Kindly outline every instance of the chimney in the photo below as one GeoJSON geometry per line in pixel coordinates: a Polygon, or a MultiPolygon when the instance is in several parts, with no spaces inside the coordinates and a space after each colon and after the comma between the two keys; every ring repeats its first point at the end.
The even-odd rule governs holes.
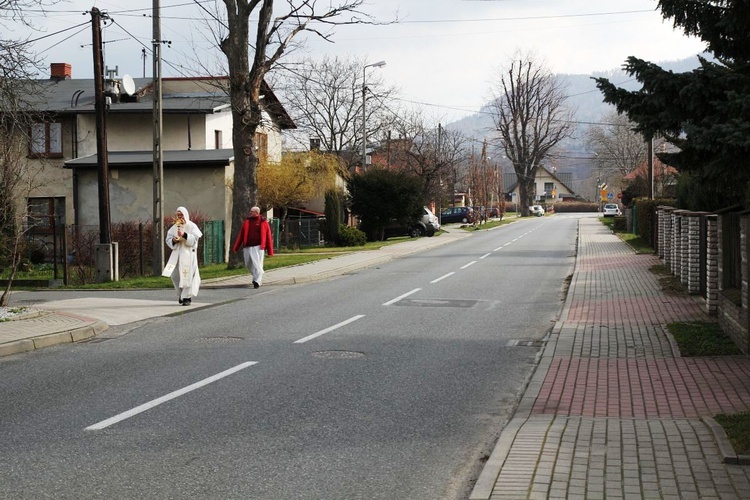
{"type": "Polygon", "coordinates": [[[50,68],[50,79],[57,81],[71,79],[72,73],[72,69],[70,64],[66,63],[51,63],[50,68]]]}

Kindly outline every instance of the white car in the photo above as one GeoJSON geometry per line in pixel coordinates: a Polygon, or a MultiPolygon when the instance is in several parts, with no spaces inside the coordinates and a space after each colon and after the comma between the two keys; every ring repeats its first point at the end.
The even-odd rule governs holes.
{"type": "Polygon", "coordinates": [[[544,216],[545,212],[544,208],[540,205],[536,205],[529,207],[529,210],[532,215],[540,216],[544,216]]]}
{"type": "Polygon", "coordinates": [[[426,226],[432,226],[435,232],[440,231],[440,224],[437,217],[433,213],[428,207],[424,207],[424,211],[422,221],[426,226]]]}
{"type": "Polygon", "coordinates": [[[621,212],[618,205],[616,204],[605,204],[603,208],[603,216],[605,217],[609,217],[620,216],[621,212]]]}

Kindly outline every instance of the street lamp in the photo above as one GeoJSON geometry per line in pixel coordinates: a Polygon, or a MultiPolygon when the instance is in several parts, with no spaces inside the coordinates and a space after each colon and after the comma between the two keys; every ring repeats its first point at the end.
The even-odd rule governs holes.
{"type": "Polygon", "coordinates": [[[369,67],[376,67],[381,68],[386,65],[386,61],[380,61],[375,63],[366,65],[363,68],[362,96],[363,100],[362,125],[362,165],[363,171],[366,167],[367,132],[366,123],[366,93],[367,89],[366,80],[366,69],[369,67]]]}

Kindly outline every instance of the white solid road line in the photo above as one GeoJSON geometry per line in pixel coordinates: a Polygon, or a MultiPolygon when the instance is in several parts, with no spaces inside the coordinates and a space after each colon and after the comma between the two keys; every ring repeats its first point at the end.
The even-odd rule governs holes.
{"type": "Polygon", "coordinates": [[[342,322],[325,329],[303,338],[296,341],[293,343],[304,343],[308,341],[330,332],[346,325],[364,317],[364,315],[358,315],[342,322]]]}
{"type": "Polygon", "coordinates": [[[257,362],[246,362],[217,374],[166,395],[105,420],[85,428],[85,430],[100,430],[126,419],[146,411],[168,401],[221,379],[250,366],[257,364],[257,362]]]}
{"type": "Polygon", "coordinates": [[[450,276],[455,274],[455,272],[450,272],[430,282],[430,284],[433,284],[438,282],[450,276]]]}
{"type": "Polygon", "coordinates": [[[381,305],[386,306],[387,306],[397,302],[402,299],[417,292],[421,290],[421,288],[417,288],[415,289],[387,302],[381,305]]]}

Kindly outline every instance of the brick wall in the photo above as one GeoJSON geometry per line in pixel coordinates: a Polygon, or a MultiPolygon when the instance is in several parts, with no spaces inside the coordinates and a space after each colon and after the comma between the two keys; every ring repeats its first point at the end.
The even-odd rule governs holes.
{"type": "Polygon", "coordinates": [[[708,314],[715,317],[718,313],[719,270],[718,241],[718,216],[714,214],[706,215],[707,221],[707,241],[706,288],[706,305],[708,314]]]}
{"type": "Polygon", "coordinates": [[[718,301],[718,313],[719,321],[723,331],[730,336],[737,346],[746,354],[750,353],[750,344],[749,340],[750,330],[748,322],[748,281],[750,274],[748,258],[748,236],[750,232],[750,219],[746,215],[741,217],[740,222],[741,286],[739,290],[739,298],[737,297],[738,289],[725,289],[723,277],[724,269],[724,240],[728,239],[723,233],[722,215],[719,215],[718,220],[718,282],[719,286],[718,301]]]}

